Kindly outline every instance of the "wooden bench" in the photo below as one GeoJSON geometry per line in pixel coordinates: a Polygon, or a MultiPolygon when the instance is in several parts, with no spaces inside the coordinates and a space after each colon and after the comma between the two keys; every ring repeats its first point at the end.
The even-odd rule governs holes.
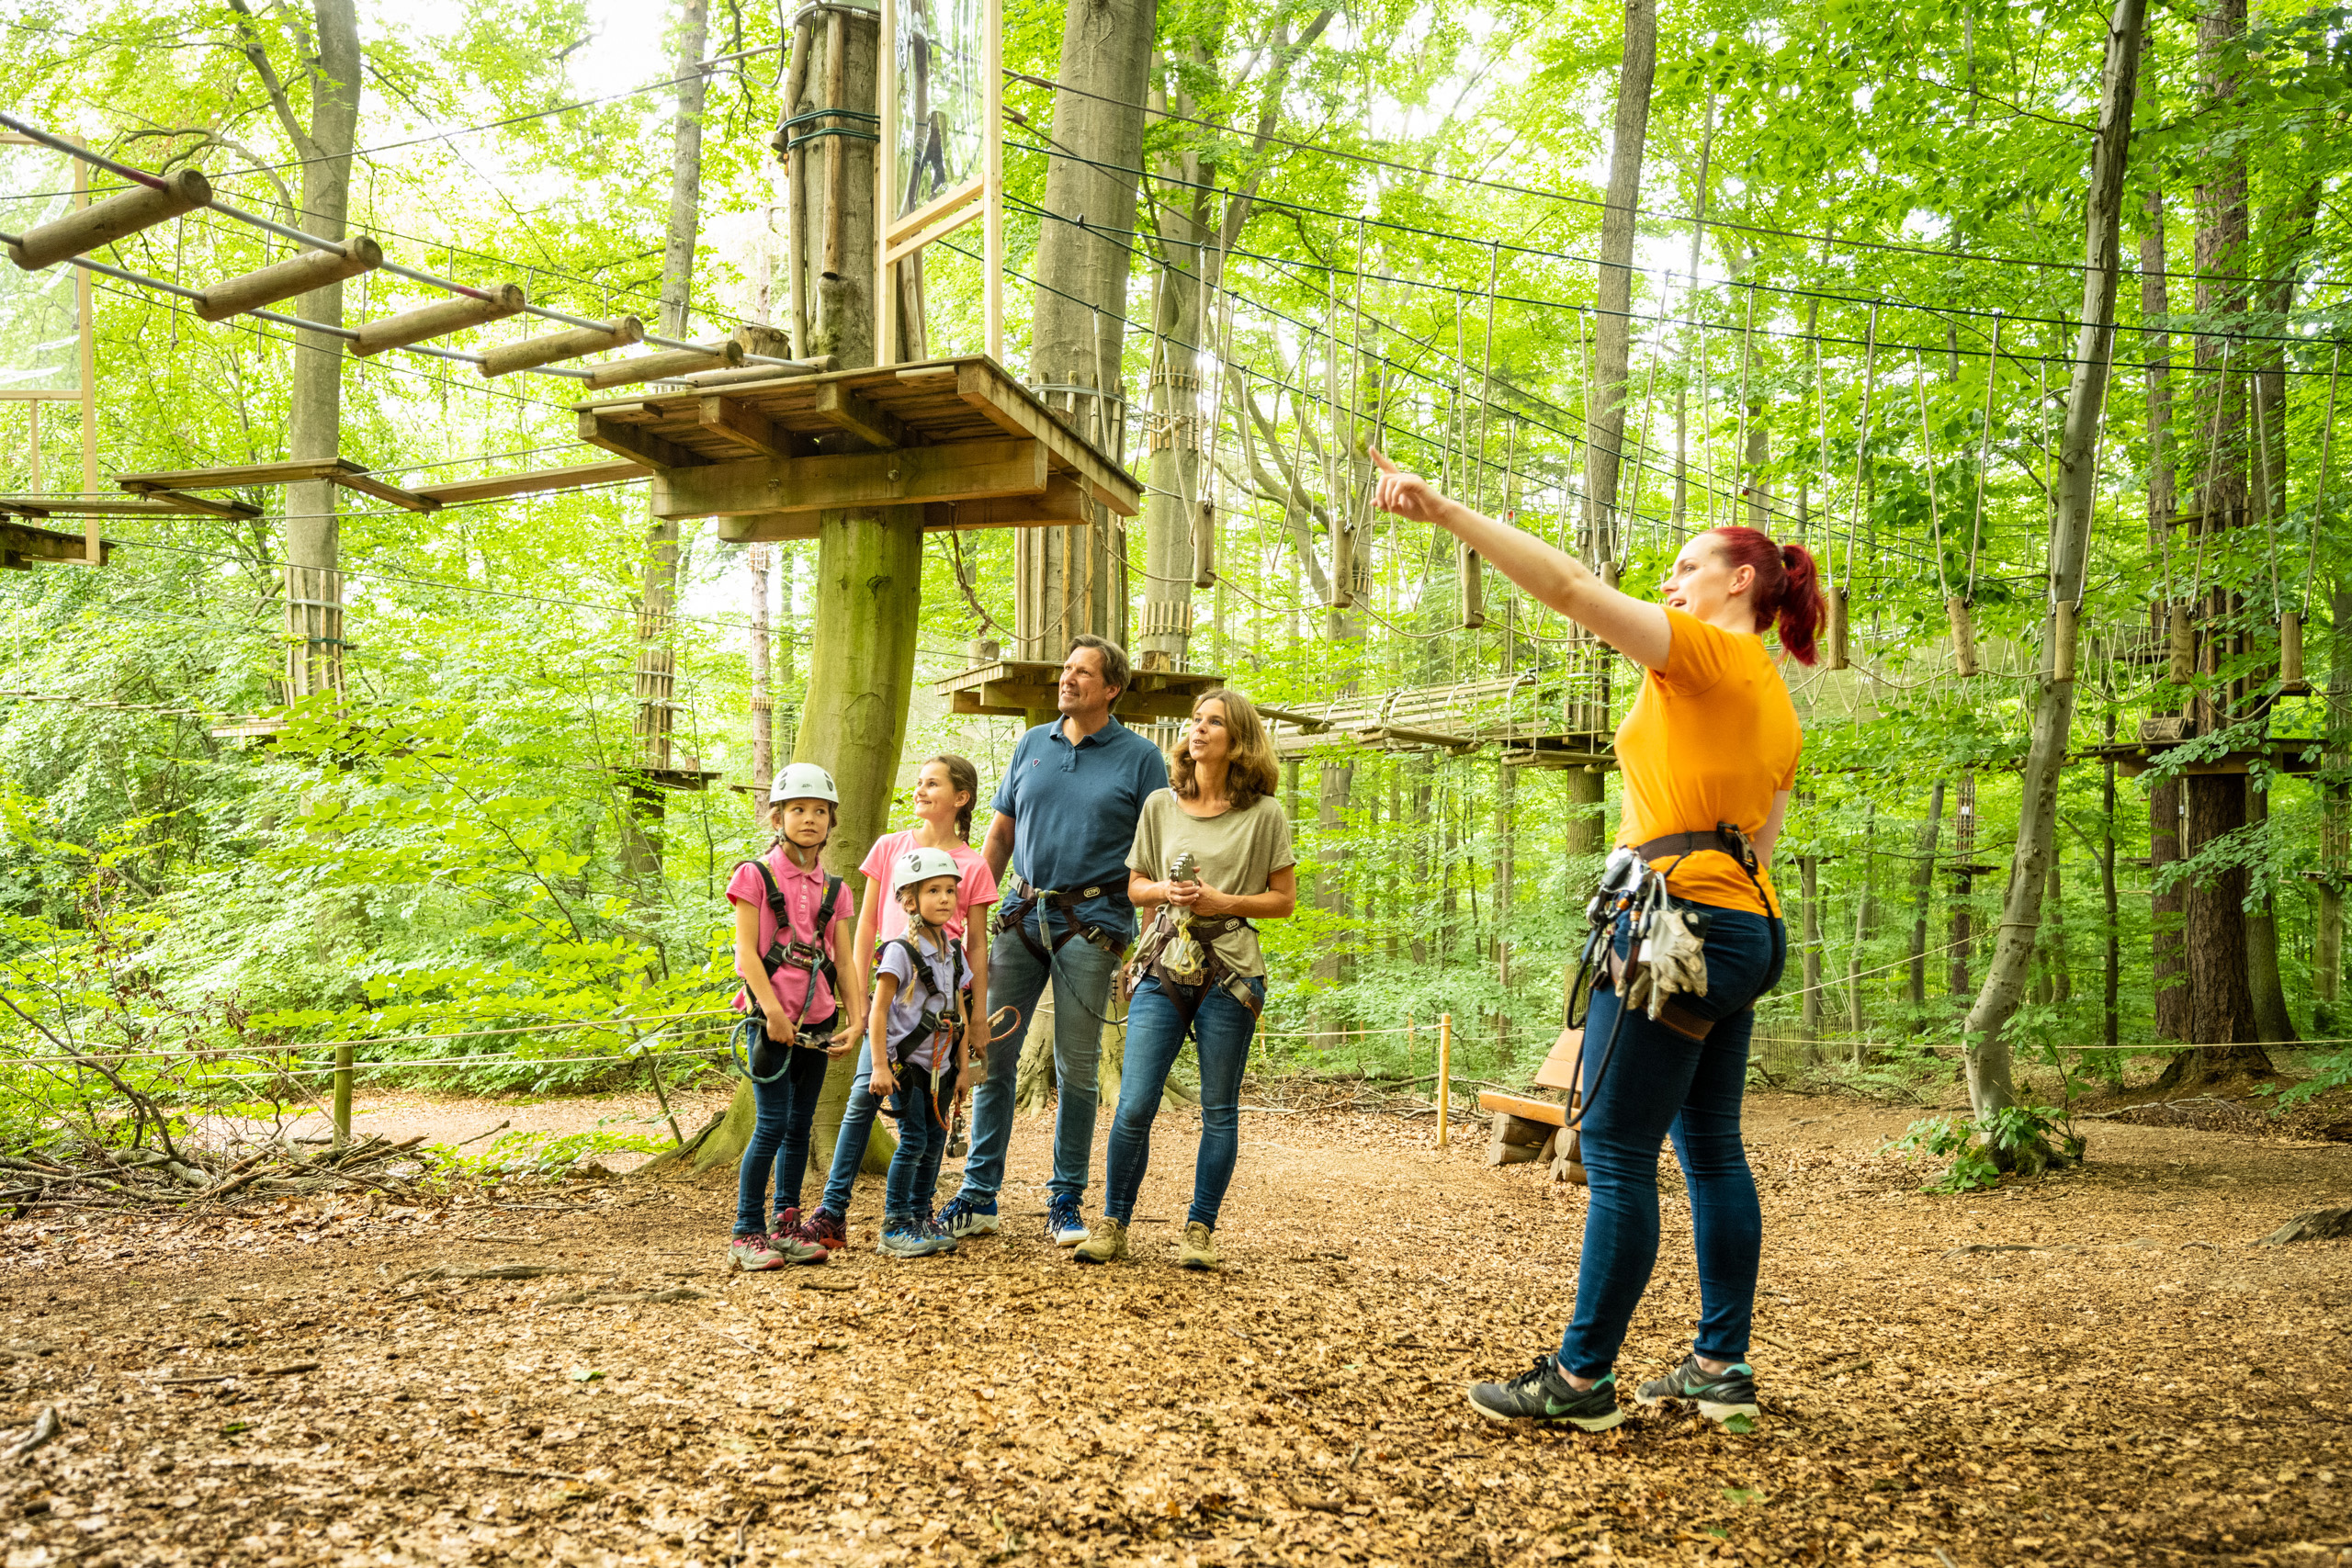
{"type": "Polygon", "coordinates": [[[1583,1030],[1565,1029],[1534,1076],[1538,1087],[1562,1091],[1564,1100],[1538,1099],[1481,1089],[1478,1105],[1492,1117],[1487,1165],[1497,1166],[1539,1160],[1551,1164],[1553,1180],[1586,1185],[1585,1172],[1577,1156],[1576,1134],[1566,1127],[1569,1115],[1582,1105],[1580,1083],[1583,1030]]]}

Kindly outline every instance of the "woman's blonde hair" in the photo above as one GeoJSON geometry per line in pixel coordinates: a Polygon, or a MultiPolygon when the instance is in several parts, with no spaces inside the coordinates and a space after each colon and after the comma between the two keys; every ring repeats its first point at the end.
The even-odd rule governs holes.
{"type": "MultiPolygon", "coordinates": [[[[1279,770],[1272,740],[1253,702],[1240,691],[1224,686],[1202,695],[1193,705],[1194,716],[1209,702],[1221,704],[1231,746],[1227,782],[1227,797],[1233,810],[1245,809],[1261,798],[1272,795],[1279,785],[1279,770]]],[[[1179,745],[1171,772],[1171,784],[1179,797],[1198,799],[1199,784],[1188,747],[1179,745]]]]}

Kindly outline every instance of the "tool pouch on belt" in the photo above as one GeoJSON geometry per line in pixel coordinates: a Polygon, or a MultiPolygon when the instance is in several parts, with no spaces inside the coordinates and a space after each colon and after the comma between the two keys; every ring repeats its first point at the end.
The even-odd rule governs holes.
{"type": "MultiPolygon", "coordinates": [[[[1146,976],[1159,979],[1164,987],[1182,987],[1189,990],[1235,978],[1215,951],[1214,939],[1237,929],[1255,929],[1245,917],[1192,917],[1187,928],[1180,928],[1173,918],[1174,906],[1163,905],[1145,931],[1132,958],[1122,971],[1120,982],[1122,1000],[1130,1000],[1146,976]],[[1186,972],[1174,971],[1168,962],[1182,932],[1187,929],[1203,956],[1204,968],[1186,972]]],[[[1246,986],[1227,985],[1226,988],[1238,998],[1250,989],[1246,986]]],[[[1252,1015],[1258,1010],[1252,995],[1252,1015]]]]}

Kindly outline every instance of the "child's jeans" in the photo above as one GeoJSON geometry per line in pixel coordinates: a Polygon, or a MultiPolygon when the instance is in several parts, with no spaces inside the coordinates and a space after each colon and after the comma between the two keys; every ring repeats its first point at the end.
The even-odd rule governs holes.
{"type": "Polygon", "coordinates": [[[837,1217],[846,1217],[856,1177],[862,1166],[879,1107],[870,1089],[871,1068],[871,1040],[859,1047],[854,1077],[836,1138],[832,1161],[820,1204],[837,1217]]]}
{"type": "Polygon", "coordinates": [[[930,1214],[948,1135],[933,1103],[932,1072],[910,1064],[897,1067],[897,1088],[889,1101],[898,1121],[899,1144],[887,1177],[884,1211],[886,1223],[930,1214]]]}
{"type": "Polygon", "coordinates": [[[738,1210],[733,1234],[738,1236],[764,1233],[767,1225],[763,1206],[772,1174],[776,1210],[797,1207],[810,1145],[814,1117],[829,1063],[828,1054],[820,1047],[793,1046],[786,1071],[769,1082],[752,1080],[756,1110],[755,1125],[740,1165],[738,1210]]]}

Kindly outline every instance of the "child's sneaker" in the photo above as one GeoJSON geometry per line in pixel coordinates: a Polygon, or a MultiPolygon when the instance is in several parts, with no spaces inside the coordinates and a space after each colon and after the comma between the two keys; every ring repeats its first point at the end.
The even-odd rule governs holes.
{"type": "Polygon", "coordinates": [[[942,1239],[945,1244],[942,1250],[950,1254],[957,1249],[958,1240],[933,1217],[927,1213],[920,1217],[920,1224],[925,1233],[942,1239]]]}
{"type": "Polygon", "coordinates": [[[843,1219],[821,1206],[810,1213],[799,1229],[798,1239],[830,1252],[846,1247],[847,1237],[843,1219]]]}
{"type": "Polygon", "coordinates": [[[1082,1217],[1078,1198],[1072,1194],[1054,1197],[1049,1202],[1046,1228],[1047,1238],[1057,1246],[1074,1247],[1089,1238],[1090,1231],[1082,1217]]]}
{"type": "Polygon", "coordinates": [[[937,1222],[950,1235],[959,1238],[998,1232],[1001,1225],[994,1199],[975,1201],[959,1194],[942,1210],[937,1222]]]}
{"type": "Polygon", "coordinates": [[[824,1263],[830,1256],[830,1250],[808,1238],[803,1233],[805,1229],[798,1209],[795,1207],[780,1211],[775,1216],[769,1236],[770,1247],[791,1264],[824,1263]]]}
{"type": "Polygon", "coordinates": [[[911,1258],[930,1256],[952,1249],[956,1244],[954,1239],[935,1228],[926,1229],[918,1216],[899,1216],[886,1219],[877,1249],[888,1256],[899,1258],[911,1258]]]}
{"type": "Polygon", "coordinates": [[[785,1267],[790,1259],[770,1247],[769,1236],[757,1233],[733,1236],[729,1248],[730,1263],[734,1269],[749,1271],[769,1270],[785,1267]]]}

